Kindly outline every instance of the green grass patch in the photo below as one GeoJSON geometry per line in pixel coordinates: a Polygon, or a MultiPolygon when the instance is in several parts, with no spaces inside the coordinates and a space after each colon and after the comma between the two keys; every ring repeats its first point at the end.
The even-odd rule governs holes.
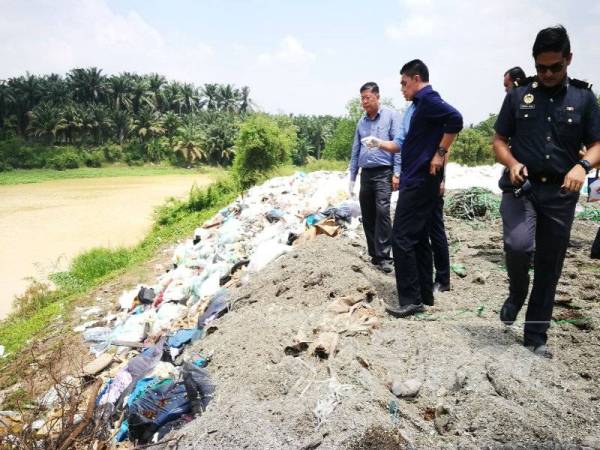
{"type": "Polygon", "coordinates": [[[587,220],[596,222],[600,222],[600,207],[590,205],[586,205],[581,212],[577,214],[577,218],[583,220],[587,220]]]}
{"type": "Polygon", "coordinates": [[[61,171],[49,169],[16,170],[4,172],[0,172],[0,185],[24,184],[37,183],[46,181],[72,179],[87,178],[114,177],[139,176],[182,175],[216,175],[221,174],[225,171],[220,168],[209,166],[205,166],[191,169],[179,168],[169,165],[159,165],[129,166],[122,164],[116,164],[114,165],[97,168],[86,167],[61,171]]]}

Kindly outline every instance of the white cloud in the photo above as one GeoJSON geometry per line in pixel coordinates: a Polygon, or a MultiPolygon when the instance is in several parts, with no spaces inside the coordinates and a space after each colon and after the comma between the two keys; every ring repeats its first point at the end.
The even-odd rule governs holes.
{"type": "Polygon", "coordinates": [[[189,79],[201,71],[206,74],[207,61],[214,57],[214,50],[207,44],[200,42],[186,42],[179,40],[177,36],[166,36],[148,23],[136,11],[118,15],[108,7],[104,0],[61,0],[55,1],[38,0],[30,2],[10,1],[10,7],[4,7],[0,25],[0,58],[3,62],[0,77],[19,75],[27,71],[38,73],[58,72],[63,73],[75,67],[98,66],[108,73],[116,73],[121,71],[150,72],[159,72],[171,77],[189,79]]]}
{"type": "Polygon", "coordinates": [[[258,56],[258,62],[263,63],[281,63],[298,66],[301,66],[315,62],[316,58],[315,54],[306,50],[300,41],[296,37],[288,35],[281,40],[278,50],[268,53],[263,53],[258,56]]]}

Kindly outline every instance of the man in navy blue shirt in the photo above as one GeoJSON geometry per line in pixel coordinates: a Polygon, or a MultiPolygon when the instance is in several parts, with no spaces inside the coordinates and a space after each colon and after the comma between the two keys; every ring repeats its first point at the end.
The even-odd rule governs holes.
{"type": "Polygon", "coordinates": [[[367,82],[360,89],[361,103],[365,113],[360,119],[357,124],[352,150],[350,165],[350,179],[349,194],[353,194],[355,180],[360,168],[361,176],[359,199],[361,210],[363,227],[366,237],[368,250],[372,263],[388,274],[394,269],[391,258],[391,237],[392,225],[390,213],[390,203],[393,184],[397,186],[400,167],[400,155],[388,153],[384,151],[370,150],[362,143],[362,139],[371,136],[389,140],[395,139],[398,134],[400,126],[400,117],[399,113],[391,109],[380,105],[379,88],[375,82],[367,82]]]}
{"type": "Polygon", "coordinates": [[[395,317],[405,317],[424,310],[424,304],[433,306],[433,261],[431,247],[429,240],[429,228],[433,211],[439,199],[440,185],[449,149],[463,126],[462,116],[455,108],[445,102],[430,85],[428,67],[419,59],[406,63],[401,70],[401,89],[406,100],[413,102],[414,110],[404,142],[386,141],[373,137],[366,140],[367,145],[395,153],[401,151],[402,156],[399,195],[392,232],[392,242],[399,307],[388,305],[385,310],[395,317]]]}
{"type": "Polygon", "coordinates": [[[540,356],[551,358],[552,353],[546,344],[557,284],[560,277],[580,190],[587,174],[594,165],[600,163],[600,109],[589,84],[567,77],[567,70],[572,58],[569,36],[563,26],[541,29],[536,38],[532,50],[537,76],[528,79],[508,92],[496,121],[493,145],[497,160],[507,168],[499,183],[503,193],[500,210],[503,221],[503,234],[509,285],[508,296],[500,312],[500,319],[508,326],[514,322],[528,295],[530,259],[535,246],[533,287],[529,298],[524,329],[524,345],[540,356]],[[582,160],[578,154],[583,145],[589,149],[582,160]]]}

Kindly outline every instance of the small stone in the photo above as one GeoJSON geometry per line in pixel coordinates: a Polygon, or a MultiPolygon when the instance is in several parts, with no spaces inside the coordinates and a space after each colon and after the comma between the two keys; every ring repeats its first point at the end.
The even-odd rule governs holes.
{"type": "Polygon", "coordinates": [[[422,385],[420,381],[416,379],[411,379],[404,381],[393,381],[391,388],[392,393],[398,397],[403,398],[409,398],[416,397],[418,394],[422,385]]]}
{"type": "Polygon", "coordinates": [[[479,271],[474,274],[473,278],[473,282],[479,284],[485,284],[490,275],[490,273],[486,271],[479,271]]]}

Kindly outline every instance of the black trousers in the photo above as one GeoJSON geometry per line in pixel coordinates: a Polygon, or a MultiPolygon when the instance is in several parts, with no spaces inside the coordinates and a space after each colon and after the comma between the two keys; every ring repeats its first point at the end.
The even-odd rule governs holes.
{"type": "Polygon", "coordinates": [[[444,198],[442,195],[438,195],[438,198],[434,208],[430,228],[430,238],[433,254],[433,258],[435,269],[435,282],[445,285],[449,285],[450,281],[450,268],[449,251],[443,216],[444,198]]]}
{"type": "Polygon", "coordinates": [[[361,180],[359,198],[361,209],[363,227],[366,237],[369,254],[374,262],[378,262],[390,259],[391,243],[391,233],[392,227],[390,210],[392,167],[383,166],[375,168],[363,168],[361,172],[361,180]]]}
{"type": "Polygon", "coordinates": [[[429,238],[433,211],[439,199],[439,188],[442,177],[441,173],[435,176],[427,175],[424,181],[417,184],[400,187],[392,234],[392,242],[398,299],[400,306],[423,303],[433,305],[433,257],[429,238]]]}
{"type": "Polygon", "coordinates": [[[507,269],[509,280],[509,299],[517,308],[521,308],[527,295],[529,284],[529,277],[528,273],[531,254],[535,247],[534,264],[534,280],[527,310],[524,332],[524,345],[529,346],[538,346],[546,343],[548,330],[552,316],[556,288],[561,274],[579,193],[575,193],[563,191],[558,184],[532,183],[532,189],[528,195],[516,199],[512,193],[503,193],[500,211],[503,219],[503,232],[507,269]]]}

